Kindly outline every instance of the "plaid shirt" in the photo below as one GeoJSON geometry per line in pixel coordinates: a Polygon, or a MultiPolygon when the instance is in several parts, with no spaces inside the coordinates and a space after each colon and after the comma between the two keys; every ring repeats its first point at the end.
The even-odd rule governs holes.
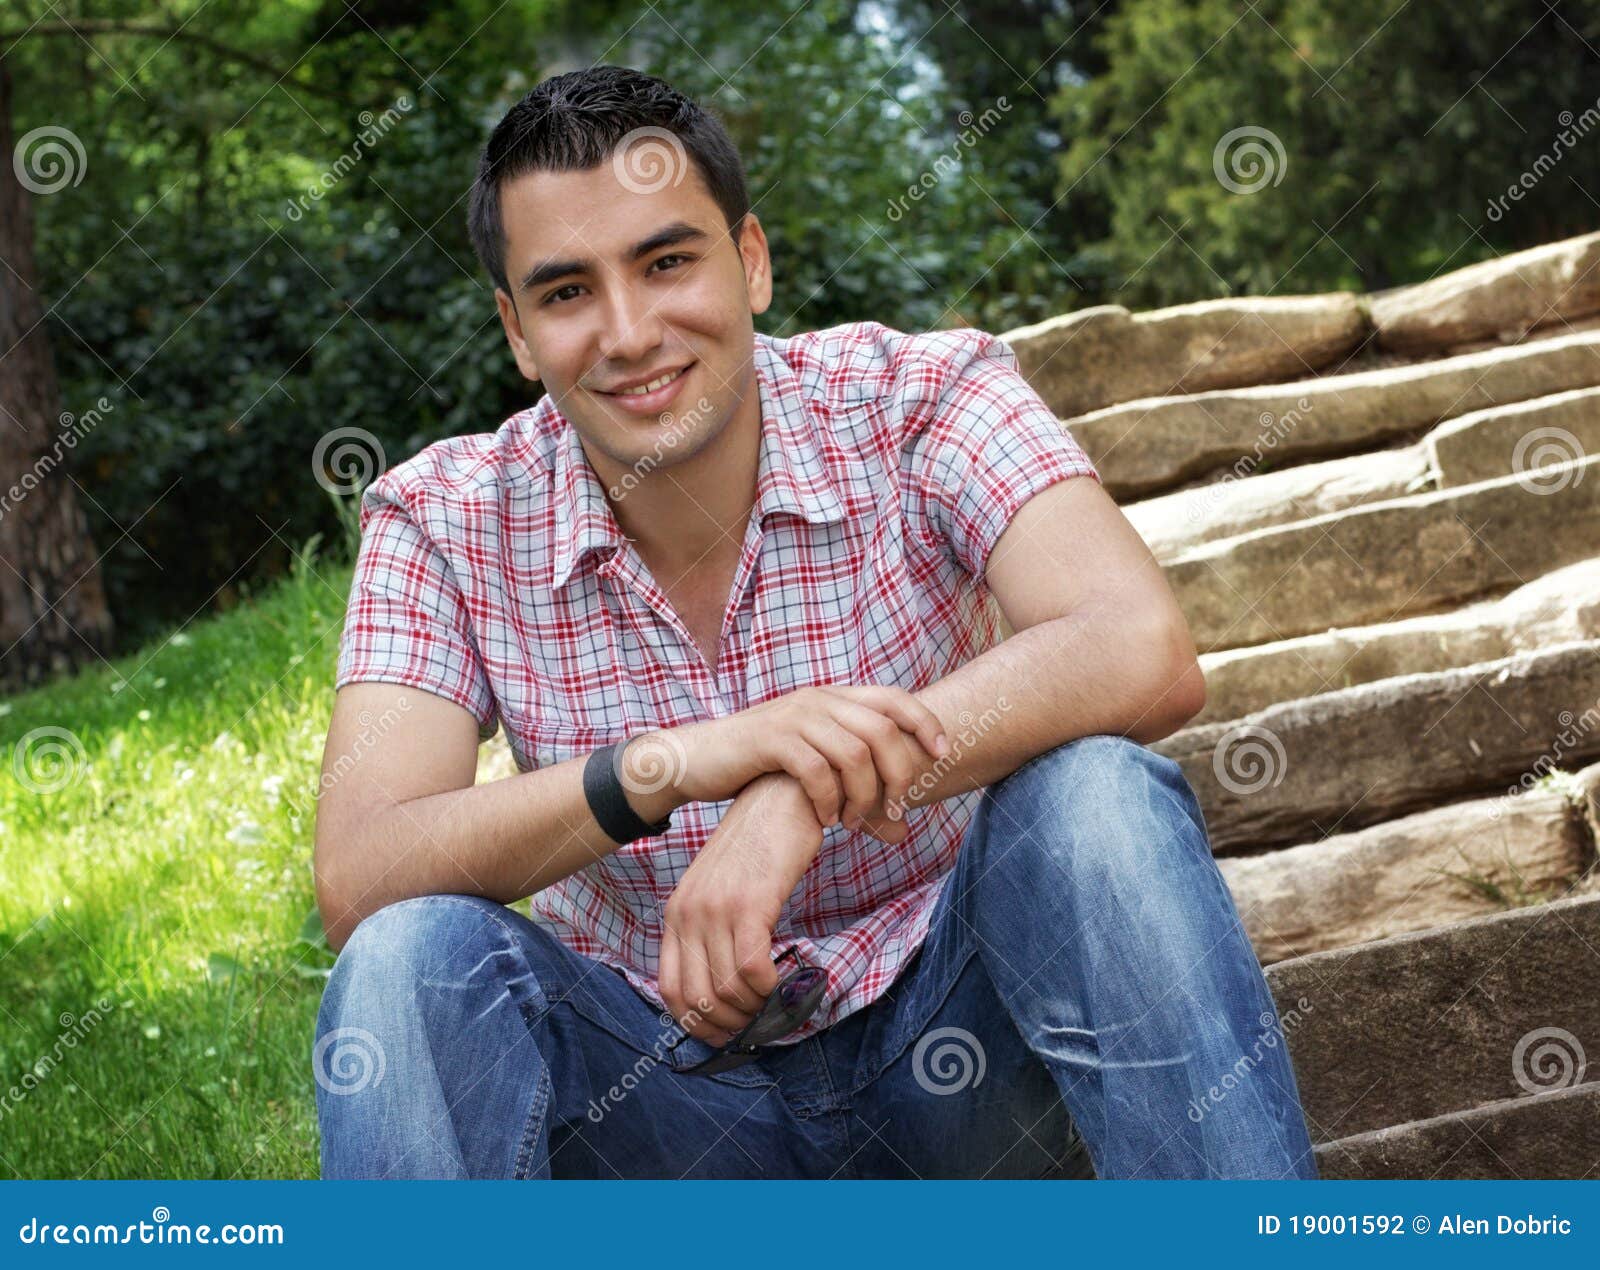
{"type": "MultiPolygon", "coordinates": [[[[469,709],[487,738],[501,725],[521,771],[570,759],[642,731],[732,714],[807,685],[875,684],[922,690],[999,641],[1000,609],[981,579],[990,550],[1019,507],[1054,481],[1099,473],[1024,379],[1007,344],[973,328],[911,335],[869,321],[778,339],[756,334],[754,356],[762,419],[756,500],[733,585],[715,675],[617,523],[576,433],[548,395],[492,432],[441,440],[378,478],[363,495],[361,543],[335,682],[378,680],[422,688],[469,709]]],[[[925,938],[936,896],[983,792],[976,789],[908,812],[908,840],[895,846],[835,825],[780,916],[773,951],[797,943],[804,957],[830,971],[824,1005],[795,1038],[810,1035],[871,1002],[890,986],[925,938]]],[[[655,1003],[663,905],[729,802],[685,804],[664,834],[625,845],[530,898],[531,916],[576,951],[614,967],[655,1003]]],[[[964,716],[949,734],[955,748],[974,722],[964,716]]]]}

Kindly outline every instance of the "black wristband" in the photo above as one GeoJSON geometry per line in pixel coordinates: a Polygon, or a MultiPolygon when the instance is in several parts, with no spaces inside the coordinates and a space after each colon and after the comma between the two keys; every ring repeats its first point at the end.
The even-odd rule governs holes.
{"type": "Polygon", "coordinates": [[[663,833],[670,827],[670,814],[655,825],[644,821],[627,801],[621,774],[621,756],[627,740],[597,749],[590,756],[583,771],[583,788],[590,809],[605,834],[620,845],[642,838],[663,833]]]}

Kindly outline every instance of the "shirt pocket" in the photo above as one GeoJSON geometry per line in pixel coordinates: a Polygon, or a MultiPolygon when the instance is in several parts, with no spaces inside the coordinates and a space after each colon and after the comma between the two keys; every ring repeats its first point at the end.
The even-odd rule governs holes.
{"type": "Polygon", "coordinates": [[[941,632],[930,627],[925,591],[929,579],[916,575],[923,561],[922,553],[907,551],[905,519],[897,503],[880,515],[857,561],[855,599],[845,631],[852,683],[894,686],[912,692],[934,681],[929,647],[943,637],[941,632]]]}

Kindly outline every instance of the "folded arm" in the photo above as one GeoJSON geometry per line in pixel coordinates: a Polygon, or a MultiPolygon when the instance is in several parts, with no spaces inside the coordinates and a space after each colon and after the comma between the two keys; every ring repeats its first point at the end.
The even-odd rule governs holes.
{"type": "MultiPolygon", "coordinates": [[[[905,802],[910,809],[994,782],[1050,748],[1088,734],[1118,734],[1147,743],[1171,734],[1199,711],[1205,700],[1204,680],[1186,622],[1157,561],[1114,502],[1093,478],[1074,478],[1047,487],[1019,508],[990,555],[984,578],[1016,634],[915,694],[943,723],[952,746],[937,762],[917,756],[918,775],[905,802]]],[[[868,829],[885,823],[869,815],[868,829]]]]}

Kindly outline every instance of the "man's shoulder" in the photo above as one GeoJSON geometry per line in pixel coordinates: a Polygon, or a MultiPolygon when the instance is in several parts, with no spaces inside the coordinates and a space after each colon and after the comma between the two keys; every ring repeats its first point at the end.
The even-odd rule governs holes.
{"type": "Polygon", "coordinates": [[[810,331],[782,339],[757,337],[794,371],[810,394],[841,403],[898,397],[907,408],[930,397],[936,398],[946,385],[976,359],[991,356],[1014,370],[1015,356],[1000,337],[971,326],[926,332],[905,332],[876,321],[858,321],[810,331]]]}
{"type": "Polygon", "coordinates": [[[406,460],[387,469],[368,489],[372,499],[395,502],[414,510],[431,505],[456,506],[499,502],[510,489],[536,484],[550,476],[559,419],[545,400],[508,418],[494,431],[459,435],[434,441],[406,460]]]}

